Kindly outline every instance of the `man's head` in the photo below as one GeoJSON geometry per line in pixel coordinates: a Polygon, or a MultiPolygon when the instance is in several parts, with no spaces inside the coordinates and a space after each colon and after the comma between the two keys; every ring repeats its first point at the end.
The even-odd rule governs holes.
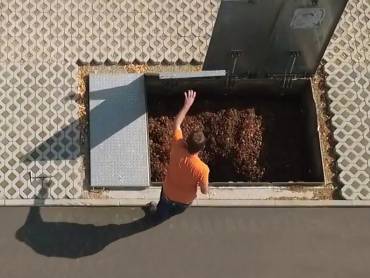
{"type": "Polygon", "coordinates": [[[187,140],[187,144],[188,152],[191,154],[195,154],[199,152],[204,148],[206,141],[206,139],[203,132],[200,130],[195,130],[197,131],[193,131],[188,137],[187,140]]]}

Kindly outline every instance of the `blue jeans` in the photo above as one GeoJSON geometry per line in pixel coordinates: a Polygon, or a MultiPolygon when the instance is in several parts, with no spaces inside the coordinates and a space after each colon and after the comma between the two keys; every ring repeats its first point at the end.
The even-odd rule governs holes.
{"type": "Polygon", "coordinates": [[[184,204],[172,201],[167,198],[164,194],[162,189],[159,202],[157,205],[157,209],[156,214],[158,218],[160,221],[164,221],[175,215],[179,214],[185,211],[189,206],[188,204],[184,204]]]}

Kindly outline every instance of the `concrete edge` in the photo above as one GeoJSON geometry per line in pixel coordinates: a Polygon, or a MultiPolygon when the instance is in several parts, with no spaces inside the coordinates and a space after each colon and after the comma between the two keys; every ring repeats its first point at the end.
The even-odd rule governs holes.
{"type": "MultiPolygon", "coordinates": [[[[263,187],[260,186],[256,187],[234,187],[228,186],[226,187],[210,187],[209,193],[205,195],[198,190],[197,196],[197,200],[271,200],[313,200],[315,191],[323,189],[326,187],[305,187],[300,190],[293,191],[286,187],[267,186],[263,187]]],[[[161,187],[149,187],[141,190],[125,190],[121,191],[113,190],[105,190],[102,196],[106,199],[139,199],[150,200],[159,198],[161,187]]],[[[94,198],[88,196],[83,198],[94,198]]]]}
{"type": "MultiPolygon", "coordinates": [[[[370,207],[370,200],[293,200],[219,200],[204,199],[202,200],[195,200],[192,206],[195,207],[370,207]]],[[[158,201],[154,199],[126,199],[66,199],[44,200],[20,199],[0,200],[0,206],[6,207],[37,206],[53,207],[57,206],[84,207],[92,206],[96,207],[103,206],[142,206],[151,201],[158,201]]]]}

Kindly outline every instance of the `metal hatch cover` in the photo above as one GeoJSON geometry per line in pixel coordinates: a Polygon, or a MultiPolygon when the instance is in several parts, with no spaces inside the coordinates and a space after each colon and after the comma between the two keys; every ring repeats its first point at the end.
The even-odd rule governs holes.
{"type": "Polygon", "coordinates": [[[239,76],[246,76],[250,75],[262,78],[274,74],[281,74],[310,75],[314,73],[323,55],[348,0],[222,0],[204,64],[204,70],[230,70],[234,67],[233,60],[236,52],[238,57],[233,74],[239,76]]]}
{"type": "Polygon", "coordinates": [[[144,74],[93,74],[89,76],[89,105],[90,173],[91,186],[96,187],[146,187],[150,185],[149,170],[149,147],[147,135],[147,112],[145,94],[144,74]]]}

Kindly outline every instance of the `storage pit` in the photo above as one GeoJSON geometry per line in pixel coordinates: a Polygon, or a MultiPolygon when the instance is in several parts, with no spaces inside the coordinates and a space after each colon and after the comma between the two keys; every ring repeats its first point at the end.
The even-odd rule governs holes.
{"type": "Polygon", "coordinates": [[[319,137],[317,130],[317,121],[315,105],[313,100],[310,80],[304,79],[291,81],[290,88],[282,89],[280,80],[267,79],[261,80],[240,80],[234,84],[233,89],[225,89],[225,78],[199,78],[159,79],[155,77],[146,76],[146,84],[150,154],[151,182],[155,183],[163,181],[169,159],[172,125],[173,120],[183,103],[183,92],[187,89],[197,90],[197,98],[183,124],[184,135],[187,136],[192,129],[203,129],[208,141],[205,149],[200,156],[210,166],[210,184],[216,186],[248,184],[272,183],[284,185],[293,184],[322,185],[324,180],[319,137]]]}

